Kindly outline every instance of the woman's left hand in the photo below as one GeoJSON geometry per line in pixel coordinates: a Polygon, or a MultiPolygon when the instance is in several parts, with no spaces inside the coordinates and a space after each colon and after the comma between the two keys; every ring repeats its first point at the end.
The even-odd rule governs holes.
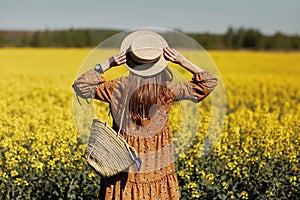
{"type": "Polygon", "coordinates": [[[104,72],[110,68],[118,66],[123,64],[126,63],[126,53],[123,51],[122,51],[117,54],[112,56],[103,62],[101,65],[104,72]]]}
{"type": "Polygon", "coordinates": [[[122,51],[117,54],[113,56],[108,59],[110,66],[111,67],[113,67],[121,65],[126,63],[126,55],[124,51],[122,51]]]}

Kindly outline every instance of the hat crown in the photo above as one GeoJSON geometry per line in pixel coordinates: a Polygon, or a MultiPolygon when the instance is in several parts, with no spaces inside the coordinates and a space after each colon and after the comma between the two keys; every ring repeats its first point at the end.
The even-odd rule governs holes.
{"type": "Polygon", "coordinates": [[[163,45],[161,41],[156,37],[152,35],[148,34],[144,34],[144,35],[137,36],[132,42],[131,46],[130,47],[130,52],[132,57],[135,62],[146,64],[156,62],[160,57],[162,55],[163,49],[163,45]]]}

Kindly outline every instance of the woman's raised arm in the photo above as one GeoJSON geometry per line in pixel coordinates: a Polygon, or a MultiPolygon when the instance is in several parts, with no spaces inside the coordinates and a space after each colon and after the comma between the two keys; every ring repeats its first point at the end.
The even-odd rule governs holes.
{"type": "Polygon", "coordinates": [[[168,83],[168,87],[172,94],[174,100],[191,100],[195,102],[198,102],[202,100],[211,93],[213,89],[217,86],[217,78],[214,77],[208,72],[199,67],[188,60],[175,50],[168,47],[164,48],[164,55],[167,60],[172,62],[178,64],[193,74],[193,77],[191,81],[187,82],[174,83],[172,82],[168,83]]]}
{"type": "Polygon", "coordinates": [[[72,86],[77,95],[85,99],[90,98],[96,98],[105,101],[109,101],[106,94],[101,94],[97,91],[98,87],[102,84],[102,91],[105,92],[105,88],[110,89],[112,85],[107,85],[113,83],[113,81],[109,82],[111,83],[106,82],[105,78],[101,75],[103,73],[109,69],[113,67],[118,66],[125,63],[126,61],[126,57],[125,52],[119,52],[119,53],[113,56],[112,56],[106,60],[100,65],[99,65],[93,69],[90,69],[78,77],[74,82],[72,86]],[[104,98],[100,98],[99,95],[103,97],[104,98]]]}

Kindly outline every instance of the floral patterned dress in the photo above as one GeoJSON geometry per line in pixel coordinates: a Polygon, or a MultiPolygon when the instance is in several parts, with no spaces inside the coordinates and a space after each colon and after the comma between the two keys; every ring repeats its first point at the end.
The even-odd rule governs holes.
{"type": "MultiPolygon", "coordinates": [[[[191,82],[165,82],[162,86],[161,94],[159,94],[159,106],[152,110],[149,118],[142,122],[142,124],[138,125],[131,121],[127,121],[126,133],[122,128],[123,137],[127,136],[128,144],[136,149],[139,156],[142,160],[142,167],[138,172],[135,165],[131,166],[128,172],[123,172],[112,177],[106,178],[102,178],[100,188],[99,199],[104,200],[112,199],[117,200],[145,199],[152,200],[164,200],[179,199],[180,195],[179,188],[174,165],[174,159],[172,133],[168,118],[171,108],[173,102],[180,100],[190,100],[196,102],[203,100],[217,85],[217,79],[213,77],[210,73],[205,71],[194,74],[191,82]]],[[[95,98],[109,103],[113,118],[113,129],[118,130],[123,101],[126,94],[126,88],[129,78],[123,77],[114,80],[108,81],[100,74],[92,69],[85,73],[98,76],[98,83],[94,85],[95,98]]]]}

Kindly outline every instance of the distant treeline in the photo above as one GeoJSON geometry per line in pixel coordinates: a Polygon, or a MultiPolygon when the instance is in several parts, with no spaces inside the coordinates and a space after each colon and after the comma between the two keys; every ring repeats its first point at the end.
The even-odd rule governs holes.
{"type": "MultiPolygon", "coordinates": [[[[46,30],[40,31],[0,31],[0,47],[94,47],[109,37],[121,32],[123,30],[93,29],[79,29],[57,30],[46,30]]],[[[248,29],[244,28],[229,28],[225,34],[201,33],[185,33],[194,39],[206,49],[242,49],[265,50],[300,50],[300,35],[288,35],[278,32],[272,35],[264,35],[259,30],[251,28],[248,29]]]]}

